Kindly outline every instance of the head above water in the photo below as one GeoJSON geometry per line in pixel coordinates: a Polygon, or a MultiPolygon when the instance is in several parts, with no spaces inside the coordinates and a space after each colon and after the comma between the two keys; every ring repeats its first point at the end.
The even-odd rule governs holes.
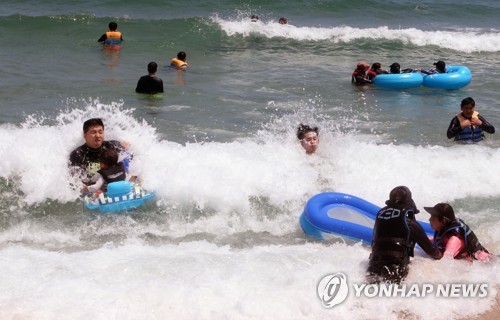
{"type": "Polygon", "coordinates": [[[185,52],[184,51],[180,51],[177,55],[177,59],[182,60],[180,61],[185,61],[187,56],[185,52]]]}
{"type": "Polygon", "coordinates": [[[287,19],[285,17],[281,17],[279,20],[279,24],[287,24],[287,19]]]}
{"type": "Polygon", "coordinates": [[[368,70],[370,67],[371,66],[367,63],[363,61],[359,61],[361,62],[358,62],[356,66],[357,70],[364,71],[368,70]]]}
{"type": "Polygon", "coordinates": [[[309,125],[305,125],[301,123],[297,129],[297,137],[301,143],[301,146],[305,149],[307,154],[313,154],[317,149],[319,142],[319,131],[318,127],[310,127],[309,125]]]}
{"type": "Polygon", "coordinates": [[[149,73],[152,74],[156,73],[158,68],[158,66],[156,62],[153,61],[149,63],[147,67],[149,73]]]}
{"type": "Polygon", "coordinates": [[[104,141],[104,124],[100,118],[93,118],[84,122],[83,127],[84,134],[83,135],[87,146],[94,149],[97,149],[101,147],[104,141]]]}
{"type": "Polygon", "coordinates": [[[440,73],[445,73],[446,71],[446,66],[445,62],[440,60],[440,61],[435,62],[434,65],[436,66],[436,70],[440,73]]]}
{"type": "Polygon", "coordinates": [[[377,63],[373,63],[371,67],[371,69],[376,70],[381,69],[382,65],[381,67],[381,63],[375,62],[377,63]]]}
{"type": "Polygon", "coordinates": [[[117,29],[117,23],[115,22],[110,22],[108,26],[109,30],[112,31],[116,31],[117,29]]]}
{"type": "Polygon", "coordinates": [[[432,207],[424,207],[425,210],[432,216],[436,217],[441,221],[445,222],[449,222],[454,220],[456,219],[454,211],[452,207],[452,206],[447,203],[439,203],[432,207]]]}
{"type": "Polygon", "coordinates": [[[466,97],[468,98],[464,98],[461,102],[461,108],[463,108],[467,106],[472,107],[472,108],[475,107],[475,102],[473,98],[471,97],[466,97]]]}
{"type": "Polygon", "coordinates": [[[390,73],[400,73],[400,64],[398,63],[394,63],[390,65],[390,73]]]}
{"type": "Polygon", "coordinates": [[[412,208],[414,209],[414,213],[418,213],[420,212],[417,208],[412,198],[412,194],[409,188],[405,186],[398,186],[391,190],[389,198],[385,203],[389,206],[399,207],[403,208],[403,207],[407,209],[412,208]]]}
{"type": "Polygon", "coordinates": [[[87,133],[90,128],[95,126],[99,126],[103,128],[104,130],[104,125],[102,119],[98,118],[93,118],[86,120],[83,125],[83,132],[84,134],[87,133]]]}
{"type": "Polygon", "coordinates": [[[116,150],[114,149],[108,149],[101,153],[100,158],[100,162],[102,165],[103,163],[106,168],[110,168],[116,166],[118,162],[118,154],[116,150]]]}
{"type": "Polygon", "coordinates": [[[251,21],[254,22],[258,21],[259,19],[260,18],[256,15],[252,15],[251,17],[251,21]]]}

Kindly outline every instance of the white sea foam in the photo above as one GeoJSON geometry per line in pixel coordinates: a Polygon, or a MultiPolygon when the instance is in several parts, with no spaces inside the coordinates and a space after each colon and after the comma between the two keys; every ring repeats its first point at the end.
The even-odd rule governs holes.
{"type": "Polygon", "coordinates": [[[416,28],[392,29],[386,26],[382,26],[374,28],[359,28],[347,26],[324,27],[281,25],[275,21],[263,22],[251,22],[248,17],[241,19],[223,19],[215,16],[213,19],[228,36],[240,35],[245,37],[253,34],[268,38],[279,37],[292,39],[300,41],[318,41],[329,40],[335,43],[342,42],[349,43],[361,39],[399,41],[405,45],[409,44],[417,46],[432,46],[464,52],[493,52],[500,51],[500,35],[497,30],[485,29],[438,30],[423,30],[416,28]]]}
{"type": "Polygon", "coordinates": [[[483,265],[449,260],[435,261],[422,257],[414,259],[407,283],[487,283],[489,295],[485,298],[457,298],[452,300],[441,298],[356,298],[352,292],[344,303],[332,309],[323,308],[316,292],[317,283],[326,274],[344,272],[351,283],[363,283],[369,250],[360,246],[311,244],[280,246],[258,246],[248,249],[232,249],[227,246],[217,246],[204,241],[182,243],[177,245],[146,246],[137,241],[130,241],[118,247],[110,245],[94,250],[67,253],[46,251],[17,246],[1,249],[2,260],[10,263],[0,263],[0,281],[3,293],[0,297],[0,318],[68,319],[82,317],[96,319],[158,319],[162,318],[205,319],[314,319],[334,316],[339,319],[400,319],[402,315],[433,319],[435,314],[448,318],[472,316],[487,310],[491,305],[498,289],[494,284],[498,282],[497,264],[483,265]]]}

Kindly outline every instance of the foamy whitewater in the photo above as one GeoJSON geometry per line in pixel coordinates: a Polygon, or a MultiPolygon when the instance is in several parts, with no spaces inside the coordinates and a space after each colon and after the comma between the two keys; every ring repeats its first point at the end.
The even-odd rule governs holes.
{"type": "Polygon", "coordinates": [[[446,129],[464,97],[473,96],[479,112],[499,130],[500,124],[498,79],[491,68],[500,58],[500,6],[494,1],[416,4],[407,0],[367,2],[363,7],[349,1],[234,3],[230,1],[173,3],[123,1],[118,8],[110,1],[71,3],[55,0],[41,4],[31,0],[22,2],[8,1],[0,3],[0,68],[2,72],[0,96],[0,319],[469,319],[498,309],[500,234],[500,136],[498,131],[476,146],[457,145],[446,139],[446,129]],[[429,216],[422,207],[448,201],[496,259],[488,264],[446,260],[434,261],[417,249],[405,285],[487,284],[486,297],[358,297],[351,289],[345,301],[331,308],[324,307],[317,286],[326,275],[344,273],[349,284],[363,284],[370,247],[341,238],[321,242],[305,237],[298,220],[308,199],[319,192],[332,191],[353,194],[382,207],[393,187],[408,185],[421,212],[417,218],[426,222],[429,216]],[[69,152],[83,143],[82,122],[92,117],[103,118],[107,140],[129,141],[134,156],[130,169],[157,198],[134,211],[105,215],[84,209],[76,179],[66,171],[69,152]],[[349,80],[356,61],[380,62],[386,67],[397,60],[404,67],[429,68],[439,59],[470,68],[474,78],[468,87],[453,91],[418,88],[410,90],[385,90],[374,87],[353,87],[349,80]],[[160,65],[158,76],[164,80],[165,94],[153,97],[135,94],[134,87],[151,59],[160,65]],[[104,52],[96,41],[111,19],[117,20],[126,40],[121,52],[104,52]],[[306,156],[294,133],[300,122],[320,127],[320,144],[317,154],[306,156]],[[170,60],[181,49],[188,53],[189,71],[179,73],[167,67],[170,60]],[[289,25],[278,25],[279,16],[287,16],[289,25]],[[251,14],[260,15],[257,24],[248,21],[251,14]],[[467,10],[469,18],[457,13],[467,10]]]}

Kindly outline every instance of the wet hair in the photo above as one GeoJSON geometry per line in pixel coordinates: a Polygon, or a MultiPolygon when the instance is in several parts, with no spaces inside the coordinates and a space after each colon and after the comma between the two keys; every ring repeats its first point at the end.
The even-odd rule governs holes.
{"type": "Polygon", "coordinates": [[[156,62],[153,61],[149,63],[147,67],[149,73],[156,73],[157,71],[158,66],[156,62]]]}
{"type": "Polygon", "coordinates": [[[300,123],[297,129],[297,137],[299,140],[303,140],[306,133],[310,132],[314,132],[318,135],[319,135],[319,131],[318,127],[315,127],[313,128],[308,125],[303,125],[305,124],[300,123]]]}
{"type": "Polygon", "coordinates": [[[102,126],[104,130],[104,125],[102,120],[99,118],[93,118],[85,121],[83,125],[83,132],[86,133],[91,127],[98,126],[102,126]]]}
{"type": "Polygon", "coordinates": [[[279,23],[282,24],[287,24],[288,21],[287,20],[285,17],[281,17],[279,20],[279,23]]]}
{"type": "Polygon", "coordinates": [[[186,53],[184,51],[180,51],[177,55],[177,59],[184,61],[185,61],[186,57],[186,53]]]}
{"type": "Polygon", "coordinates": [[[385,203],[389,206],[399,207],[403,207],[407,209],[412,209],[415,214],[421,212],[417,208],[412,198],[412,194],[409,188],[405,186],[398,186],[391,190],[389,198],[385,203]]]}
{"type": "Polygon", "coordinates": [[[467,105],[472,105],[472,107],[475,107],[475,102],[473,98],[472,97],[468,97],[464,99],[461,102],[461,108],[467,105]]]}
{"type": "Polygon", "coordinates": [[[118,26],[116,22],[110,22],[108,26],[111,31],[116,31],[116,30],[118,26]]]}
{"type": "Polygon", "coordinates": [[[372,69],[376,70],[381,68],[381,63],[373,63],[371,67],[371,69],[372,69]]]}
{"type": "Polygon", "coordinates": [[[256,21],[260,18],[256,15],[252,15],[251,18],[252,21],[256,21]]]}
{"type": "Polygon", "coordinates": [[[114,149],[108,149],[104,151],[103,151],[100,156],[100,162],[104,164],[108,167],[113,167],[117,165],[118,161],[118,154],[116,150],[114,149]]]}

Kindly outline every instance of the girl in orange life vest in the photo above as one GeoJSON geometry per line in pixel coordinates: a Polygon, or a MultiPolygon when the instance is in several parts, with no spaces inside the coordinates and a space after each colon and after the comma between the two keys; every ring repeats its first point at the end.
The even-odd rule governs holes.
{"type": "Polygon", "coordinates": [[[182,51],[178,53],[176,58],[173,58],[171,61],[171,66],[176,68],[179,70],[183,70],[187,69],[188,65],[187,61],[186,63],[186,57],[187,59],[186,53],[183,51],[182,51]]]}
{"type": "Polygon", "coordinates": [[[372,81],[367,79],[367,77],[366,73],[370,67],[366,62],[362,61],[358,62],[356,68],[352,74],[352,83],[354,84],[361,85],[368,84],[372,83],[372,81]]]}
{"type": "Polygon", "coordinates": [[[388,72],[382,68],[381,64],[379,63],[373,63],[371,68],[368,72],[367,78],[369,79],[367,80],[373,80],[377,75],[382,74],[388,74],[388,72]]]}
{"type": "Polygon", "coordinates": [[[495,128],[483,117],[475,110],[475,101],[470,97],[464,98],[461,103],[461,112],[456,115],[451,121],[447,133],[448,139],[453,138],[456,142],[465,144],[476,143],[484,139],[484,131],[491,134],[495,133],[495,128]]]}
{"type": "Polygon", "coordinates": [[[106,45],[113,46],[120,46],[123,40],[121,32],[117,31],[117,23],[115,22],[110,22],[108,26],[109,27],[109,31],[102,35],[98,40],[98,42],[101,42],[106,45]]]}

